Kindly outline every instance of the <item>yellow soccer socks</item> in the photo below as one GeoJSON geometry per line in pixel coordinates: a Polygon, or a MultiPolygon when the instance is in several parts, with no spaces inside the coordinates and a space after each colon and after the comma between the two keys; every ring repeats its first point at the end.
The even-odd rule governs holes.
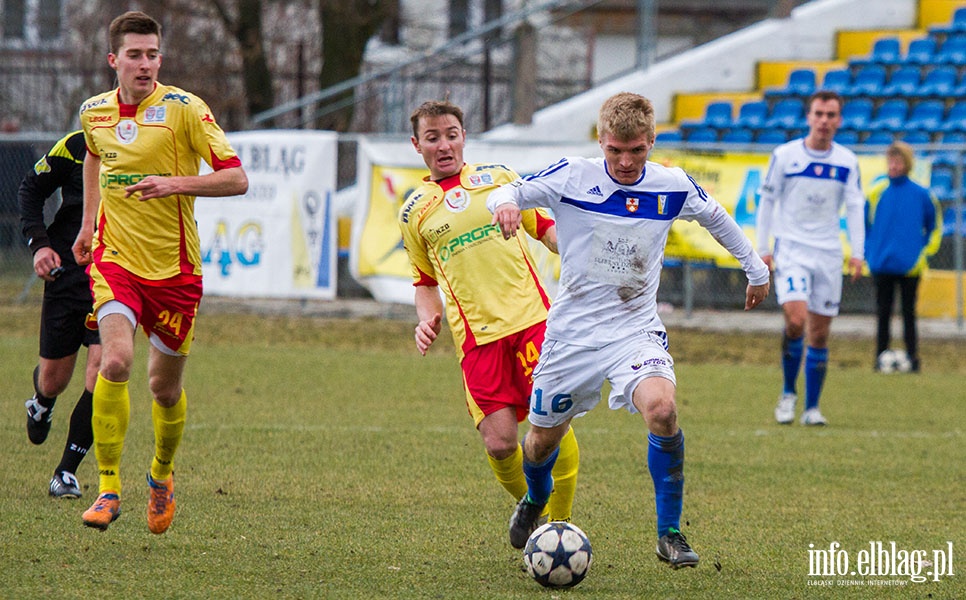
{"type": "Polygon", "coordinates": [[[122,451],[130,416],[130,400],[127,381],[113,382],[98,374],[92,401],[92,425],[94,436],[94,450],[99,472],[99,492],[111,491],[120,494],[121,486],[119,470],[122,451]]]}
{"type": "Polygon", "coordinates": [[[567,521],[571,520],[572,507],[576,490],[579,461],[579,449],[572,426],[561,440],[558,456],[552,470],[553,483],[554,487],[548,502],[549,516],[549,521],[567,521]]]}
{"type": "Polygon", "coordinates": [[[155,453],[150,469],[151,477],[158,482],[164,481],[170,477],[173,469],[173,458],[182,438],[185,424],[187,400],[183,389],[179,399],[172,407],[162,407],[155,400],[152,404],[152,416],[155,439],[155,453]]]}
{"type": "Polygon", "coordinates": [[[506,458],[498,460],[488,454],[487,455],[488,462],[498,481],[513,497],[516,502],[525,495],[527,491],[527,484],[522,470],[523,456],[522,448],[517,444],[515,452],[506,458]]]}
{"type": "MultiPolygon", "coordinates": [[[[572,428],[570,428],[561,441],[557,458],[552,470],[553,482],[553,489],[544,513],[551,521],[570,521],[572,508],[575,495],[579,462],[579,447],[572,428]]],[[[488,461],[499,483],[518,501],[527,493],[527,486],[522,467],[523,461],[522,448],[518,445],[516,451],[506,459],[498,460],[487,454],[488,461]]]]}

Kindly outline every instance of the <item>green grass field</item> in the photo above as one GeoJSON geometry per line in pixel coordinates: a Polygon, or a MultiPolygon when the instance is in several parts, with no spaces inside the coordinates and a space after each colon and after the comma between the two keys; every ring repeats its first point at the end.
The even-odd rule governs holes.
{"type": "Polygon", "coordinates": [[[871,341],[835,339],[823,407],[832,426],[822,429],[775,425],[771,414],[778,390],[777,337],[670,331],[679,381],[680,422],[687,436],[685,532],[703,560],[699,568],[673,571],[655,559],[653,492],[646,466],[644,428],[639,417],[601,407],[574,423],[583,456],[573,521],[588,533],[595,552],[590,576],[573,591],[546,591],[528,578],[505,533],[513,502],[494,480],[461,400],[461,380],[448,336],[425,358],[413,349],[409,321],[304,319],[203,313],[187,375],[190,420],[176,463],[178,511],[170,531],[159,537],[147,532],[145,474],[151,454],[150,412],[144,377],[146,340],[138,338],[139,357],[132,385],[132,416],[124,455],[122,517],[103,533],[82,526],[80,516],[96,495],[96,469],[91,455],[77,473],[86,491],[82,500],[50,500],[45,489],[63,446],[69,413],[81,388],[78,376],[58,403],[53,430],[45,446],[32,446],[25,437],[23,399],[31,395],[30,374],[36,359],[36,305],[0,305],[0,369],[5,399],[0,407],[0,598],[453,598],[636,598],[966,598],[963,556],[966,527],[966,454],[964,450],[966,369],[961,341],[923,341],[923,374],[879,376],[870,369],[871,341]],[[928,553],[954,545],[954,577],[914,584],[909,577],[809,577],[809,550],[838,542],[853,562],[874,540],[928,553]],[[868,582],[884,578],[905,585],[873,588],[868,582]]]}

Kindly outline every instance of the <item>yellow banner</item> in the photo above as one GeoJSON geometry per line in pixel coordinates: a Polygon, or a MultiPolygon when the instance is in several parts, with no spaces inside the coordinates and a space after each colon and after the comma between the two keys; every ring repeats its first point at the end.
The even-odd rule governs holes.
{"type": "MultiPolygon", "coordinates": [[[[350,266],[353,277],[381,301],[411,303],[413,295],[410,265],[402,244],[397,221],[398,209],[428,171],[409,143],[384,142],[365,139],[360,144],[359,179],[360,197],[354,214],[350,266]]],[[[770,155],[762,153],[704,153],[658,150],[650,156],[653,161],[682,168],[728,210],[749,238],[755,240],[755,213],[757,206],[757,192],[766,173],[770,155]]],[[[510,165],[523,175],[537,171],[561,156],[573,155],[598,156],[601,150],[597,144],[584,144],[574,147],[505,144],[475,145],[469,154],[477,161],[492,161],[510,165]]],[[[734,268],[738,267],[737,261],[705,230],[695,223],[679,220],[672,225],[665,253],[668,261],[684,260],[734,268]]],[[[559,274],[559,257],[548,254],[540,243],[530,244],[545,282],[552,292],[559,274]]],[[[859,157],[862,185],[865,190],[885,175],[885,158],[880,155],[859,157]]],[[[920,159],[912,178],[922,181],[929,181],[929,163],[920,159]]],[[[840,221],[846,260],[849,254],[844,213],[840,221]]]]}
{"type": "MultiPolygon", "coordinates": [[[[670,166],[681,167],[729,212],[750,239],[755,241],[755,214],[757,207],[757,192],[767,172],[770,154],[667,151],[656,149],[649,159],[670,166]]],[[[719,266],[738,267],[737,261],[713,239],[707,231],[695,223],[679,220],[673,224],[665,254],[668,259],[712,263],[719,266]]],[[[862,189],[866,190],[887,175],[884,156],[879,155],[859,155],[862,189]]],[[[929,162],[919,159],[912,177],[920,181],[929,181],[929,162]]],[[[851,252],[848,242],[844,211],[839,222],[846,261],[851,252]]]]}

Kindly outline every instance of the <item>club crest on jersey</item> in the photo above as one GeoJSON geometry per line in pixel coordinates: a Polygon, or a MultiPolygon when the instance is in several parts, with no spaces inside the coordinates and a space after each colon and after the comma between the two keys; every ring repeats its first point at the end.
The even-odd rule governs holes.
{"type": "Polygon", "coordinates": [[[116,127],[116,136],[119,142],[123,144],[130,144],[136,140],[138,133],[138,126],[132,119],[125,119],[120,121],[116,127]]]}
{"type": "Polygon", "coordinates": [[[444,203],[446,207],[450,212],[457,213],[463,212],[468,207],[470,198],[468,193],[462,188],[456,187],[447,192],[444,198],[444,203]]]}
{"type": "Polygon", "coordinates": [[[814,165],[813,169],[815,173],[817,176],[821,176],[823,172],[823,166],[821,165],[814,165]]]}
{"type": "Polygon", "coordinates": [[[150,106],[145,109],[143,118],[145,123],[161,123],[165,122],[166,116],[166,106],[150,106]]]}
{"type": "Polygon", "coordinates": [[[639,199],[632,197],[628,197],[625,204],[627,212],[634,213],[638,211],[639,205],[639,199]]]}
{"type": "Polygon", "coordinates": [[[494,181],[491,173],[484,173],[482,174],[475,174],[469,175],[468,180],[470,184],[474,186],[489,185],[493,185],[494,181]]]}

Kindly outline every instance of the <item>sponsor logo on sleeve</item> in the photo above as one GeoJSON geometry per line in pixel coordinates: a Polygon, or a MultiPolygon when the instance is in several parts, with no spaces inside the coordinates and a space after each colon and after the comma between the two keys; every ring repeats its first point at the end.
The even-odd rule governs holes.
{"type": "Polygon", "coordinates": [[[80,114],[82,114],[88,110],[105,104],[107,103],[107,98],[103,98],[86,103],[82,106],[80,110],[80,114]]]}
{"type": "Polygon", "coordinates": [[[162,101],[175,101],[179,102],[184,105],[188,105],[190,103],[190,99],[187,95],[170,92],[162,96],[162,101]]]}

